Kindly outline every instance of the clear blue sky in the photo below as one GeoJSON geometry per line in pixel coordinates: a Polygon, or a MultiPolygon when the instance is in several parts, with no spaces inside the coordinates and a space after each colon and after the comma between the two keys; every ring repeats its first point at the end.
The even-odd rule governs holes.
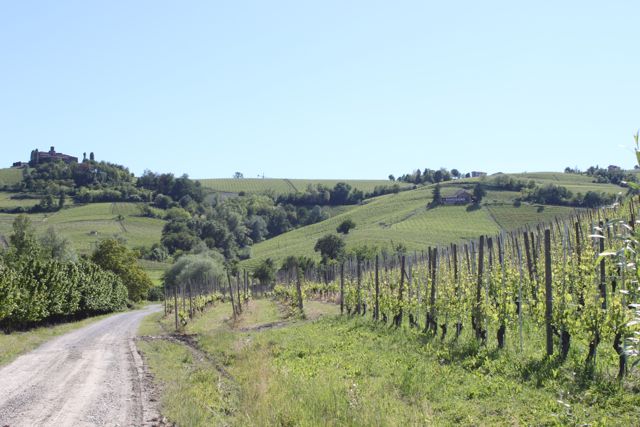
{"type": "Polygon", "coordinates": [[[27,159],[32,148],[48,149],[52,144],[59,151],[80,156],[94,150],[97,158],[127,165],[138,175],[145,169],[189,174],[193,178],[229,177],[237,170],[251,176],[303,178],[384,178],[420,168],[456,167],[460,170],[515,171],[561,170],[567,165],[584,168],[591,164],[632,166],[632,135],[640,125],[640,1],[463,2],[393,1],[84,1],[19,1],[0,2],[0,166],[27,159]]]}

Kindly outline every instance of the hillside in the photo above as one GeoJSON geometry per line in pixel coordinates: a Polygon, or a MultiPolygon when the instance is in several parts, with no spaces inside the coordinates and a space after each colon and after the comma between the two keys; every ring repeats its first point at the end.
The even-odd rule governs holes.
{"type": "Polygon", "coordinates": [[[347,249],[363,244],[389,247],[391,243],[404,243],[409,250],[422,250],[431,245],[443,245],[472,239],[482,234],[495,234],[502,228],[513,228],[526,223],[535,223],[551,219],[557,216],[569,214],[574,209],[566,207],[545,207],[540,212],[537,206],[523,205],[516,209],[506,198],[504,192],[489,192],[487,196],[488,203],[476,210],[470,210],[465,206],[443,206],[428,210],[426,206],[432,199],[431,194],[432,186],[396,194],[381,196],[353,209],[322,222],[298,229],[254,245],[252,249],[252,259],[246,263],[253,266],[257,261],[268,257],[279,261],[292,254],[297,254],[316,257],[313,248],[316,241],[326,233],[336,233],[336,227],[347,218],[351,218],[357,225],[345,238],[347,249]]]}
{"type": "Polygon", "coordinates": [[[319,179],[315,180],[309,179],[255,178],[229,179],[221,178],[223,179],[198,179],[204,187],[216,192],[231,193],[238,193],[243,192],[249,194],[253,194],[271,192],[277,195],[289,193],[301,192],[306,190],[307,186],[320,184],[327,187],[333,187],[339,182],[345,182],[353,187],[366,193],[372,192],[376,186],[386,186],[397,184],[403,189],[412,186],[406,183],[398,183],[387,180],[350,180],[328,179],[319,179]]]}
{"type": "MultiPolygon", "coordinates": [[[[87,254],[91,252],[96,242],[109,237],[123,238],[129,247],[144,245],[148,246],[159,241],[164,220],[140,217],[137,204],[131,203],[95,203],[86,205],[71,206],[54,213],[30,214],[29,216],[35,228],[37,233],[41,233],[51,226],[62,235],[70,240],[73,246],[79,254],[87,254]],[[117,221],[118,215],[122,215],[124,221],[117,221]]],[[[8,236],[11,232],[15,214],[0,214],[0,235],[8,236]]],[[[33,200],[16,200],[8,199],[7,193],[0,193],[0,208],[12,203],[33,203],[33,200]]]]}
{"type": "MultiPolygon", "coordinates": [[[[317,257],[313,250],[316,240],[328,233],[335,233],[338,225],[349,217],[358,225],[345,238],[347,249],[363,244],[382,246],[403,242],[409,250],[422,250],[431,245],[442,245],[469,240],[483,234],[494,234],[502,230],[511,230],[526,224],[534,224],[551,220],[557,217],[571,214],[575,208],[560,206],[536,205],[522,203],[518,208],[513,202],[521,193],[509,191],[488,191],[479,210],[471,210],[465,206],[441,206],[434,209],[426,209],[427,204],[432,200],[433,184],[409,191],[377,197],[344,213],[335,216],[325,221],[295,230],[257,244],[252,247],[252,258],[244,263],[248,266],[253,266],[260,260],[269,257],[279,262],[291,253],[317,257]]],[[[542,172],[536,173],[511,174],[515,179],[533,180],[539,185],[554,184],[566,187],[575,193],[593,191],[611,194],[625,193],[625,189],[615,185],[593,183],[588,176],[561,173],[542,172]]],[[[450,195],[463,186],[470,187],[479,179],[455,180],[442,185],[442,196],[450,195]]]]}
{"type": "Polygon", "coordinates": [[[2,168],[0,171],[0,187],[7,185],[12,185],[21,181],[22,181],[22,170],[13,168],[2,168]]]}

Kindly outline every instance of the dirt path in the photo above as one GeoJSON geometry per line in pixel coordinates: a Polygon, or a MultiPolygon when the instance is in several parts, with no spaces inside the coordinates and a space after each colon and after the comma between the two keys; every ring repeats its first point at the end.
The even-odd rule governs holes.
{"type": "Polygon", "coordinates": [[[157,418],[157,410],[148,401],[145,371],[133,340],[140,321],[146,315],[160,310],[160,306],[151,306],[144,309],[115,315],[50,341],[33,351],[20,357],[10,364],[0,369],[0,426],[125,426],[154,425],[157,418]]]}

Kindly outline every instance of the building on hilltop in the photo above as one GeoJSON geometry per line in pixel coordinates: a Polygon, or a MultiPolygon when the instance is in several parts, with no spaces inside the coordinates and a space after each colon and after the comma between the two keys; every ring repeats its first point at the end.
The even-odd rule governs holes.
{"type": "Polygon", "coordinates": [[[57,153],[54,146],[51,146],[49,152],[41,152],[36,149],[31,152],[31,156],[29,164],[33,166],[43,162],[54,161],[62,161],[66,163],[78,163],[78,158],[76,157],[61,153],[57,153]]]}
{"type": "Polygon", "coordinates": [[[445,205],[464,205],[473,202],[473,195],[465,190],[459,190],[452,196],[442,197],[442,203],[445,205]]]}
{"type": "Polygon", "coordinates": [[[474,178],[479,177],[483,177],[487,175],[487,173],[486,172],[476,171],[472,171],[471,173],[471,177],[474,178]]]}

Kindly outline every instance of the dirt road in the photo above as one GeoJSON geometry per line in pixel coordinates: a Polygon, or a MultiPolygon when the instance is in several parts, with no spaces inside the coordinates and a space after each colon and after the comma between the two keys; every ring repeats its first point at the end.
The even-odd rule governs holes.
{"type": "Polygon", "coordinates": [[[156,409],[148,400],[142,362],[132,342],[141,319],[152,312],[160,310],[160,306],[151,306],[144,309],[115,315],[73,332],[56,338],[0,369],[0,426],[126,426],[153,425],[157,416],[156,409]]]}

